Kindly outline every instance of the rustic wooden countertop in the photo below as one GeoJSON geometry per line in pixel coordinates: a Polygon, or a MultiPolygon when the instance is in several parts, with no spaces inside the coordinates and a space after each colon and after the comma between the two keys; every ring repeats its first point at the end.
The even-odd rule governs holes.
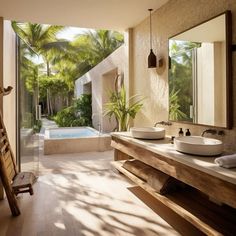
{"type": "Polygon", "coordinates": [[[158,154],[186,165],[206,173],[236,185],[236,168],[227,169],[219,166],[214,163],[215,157],[207,157],[191,155],[186,154],[176,151],[173,144],[171,144],[169,136],[161,140],[149,140],[139,139],[133,138],[130,132],[115,132],[111,134],[111,135],[124,141],[128,142],[137,146],[158,154]]]}

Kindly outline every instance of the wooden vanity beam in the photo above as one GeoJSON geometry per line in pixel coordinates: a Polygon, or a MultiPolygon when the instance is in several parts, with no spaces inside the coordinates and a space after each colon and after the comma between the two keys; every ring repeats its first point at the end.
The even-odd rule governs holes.
{"type": "Polygon", "coordinates": [[[111,145],[115,150],[115,156],[118,161],[119,157],[125,159],[125,153],[128,157],[130,156],[147,164],[187,184],[201,191],[211,197],[236,209],[236,184],[231,183],[197,169],[186,165],[182,163],[151,151],[144,148],[138,146],[127,141],[120,139],[117,137],[112,136],[112,140],[111,145]]]}

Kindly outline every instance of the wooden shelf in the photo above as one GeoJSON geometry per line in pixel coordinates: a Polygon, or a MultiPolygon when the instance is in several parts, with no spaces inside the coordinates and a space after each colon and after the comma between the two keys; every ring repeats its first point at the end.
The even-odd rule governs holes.
{"type": "Polygon", "coordinates": [[[121,160],[128,159],[131,157],[144,163],[168,175],[173,177],[182,182],[195,188],[218,201],[226,204],[236,209],[236,172],[234,171],[221,168],[212,163],[212,157],[209,163],[205,157],[201,159],[176,152],[172,146],[160,144],[160,145],[149,143],[151,142],[137,140],[133,138],[128,138],[121,135],[113,135],[111,145],[115,150],[114,160],[121,160]],[[209,164],[212,168],[206,168],[209,164]],[[217,171],[213,170],[217,169],[217,171]]]}
{"type": "Polygon", "coordinates": [[[197,190],[191,187],[186,189],[179,192],[175,192],[164,196],[159,194],[144,181],[139,178],[122,167],[124,161],[115,161],[111,163],[117,170],[125,175],[129,178],[135,183],[146,191],[162,203],[189,222],[204,233],[208,235],[235,235],[236,229],[236,210],[232,208],[225,205],[220,206],[208,200],[208,198],[197,190]]]}

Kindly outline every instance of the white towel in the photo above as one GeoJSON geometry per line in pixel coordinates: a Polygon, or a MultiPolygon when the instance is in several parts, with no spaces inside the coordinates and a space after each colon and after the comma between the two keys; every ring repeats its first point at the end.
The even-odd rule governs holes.
{"type": "Polygon", "coordinates": [[[236,167],[236,154],[232,154],[232,155],[223,156],[215,159],[215,163],[222,167],[227,168],[231,168],[236,167]]]}

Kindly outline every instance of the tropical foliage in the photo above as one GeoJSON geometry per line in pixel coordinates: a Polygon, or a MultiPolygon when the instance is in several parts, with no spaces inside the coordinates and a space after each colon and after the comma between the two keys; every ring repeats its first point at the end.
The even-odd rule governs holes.
{"type": "Polygon", "coordinates": [[[92,98],[91,94],[82,94],[79,98],[74,101],[74,108],[77,113],[76,115],[83,118],[88,126],[91,126],[92,124],[92,98]]]}
{"type": "MultiPolygon", "coordinates": [[[[50,77],[52,74],[52,70],[51,68],[56,61],[65,53],[69,43],[68,41],[61,41],[56,39],[56,34],[63,30],[63,26],[53,26],[37,24],[12,22],[12,26],[17,34],[21,39],[21,49],[20,54],[22,58],[28,59],[29,64],[28,62],[23,65],[21,60],[21,67],[24,67],[29,73],[33,73],[32,77],[25,76],[27,85],[26,87],[34,96],[35,103],[38,104],[39,102],[38,85],[40,81],[42,75],[45,80],[45,76],[50,77]],[[34,66],[34,70],[32,70],[28,65],[30,64],[34,66]],[[36,63],[40,57],[41,61],[42,60],[41,64],[36,63]]],[[[46,88],[48,89],[46,100],[47,98],[47,112],[49,115],[53,113],[53,109],[51,105],[51,93],[50,88],[46,88]]],[[[23,70],[21,74],[21,80],[25,79],[24,78],[23,70]]],[[[23,61],[27,62],[27,60],[23,61]]]]}
{"type": "Polygon", "coordinates": [[[171,120],[181,120],[190,121],[192,120],[190,112],[190,108],[193,104],[193,75],[194,63],[193,65],[194,58],[194,54],[196,49],[202,45],[199,43],[184,41],[171,40],[170,50],[171,62],[171,68],[169,72],[169,101],[170,105],[169,108],[169,115],[171,120]]]}
{"type": "Polygon", "coordinates": [[[92,126],[92,102],[91,95],[86,94],[82,94],[81,97],[76,100],[74,100],[73,105],[62,110],[58,112],[54,119],[58,125],[58,126],[63,127],[85,126],[92,126]]]}
{"type": "Polygon", "coordinates": [[[172,90],[170,93],[169,98],[169,104],[170,102],[169,111],[170,109],[169,114],[169,119],[174,121],[176,120],[187,119],[187,117],[185,113],[184,113],[180,110],[179,95],[180,90],[176,91],[172,90]]]}
{"type": "MultiPolygon", "coordinates": [[[[67,28],[60,26],[55,26],[27,23],[12,22],[12,26],[20,39],[20,75],[23,86],[32,95],[35,106],[39,103],[43,105],[42,113],[52,116],[66,107],[68,108],[58,113],[57,118],[61,124],[60,113],[68,116],[67,120],[73,120],[69,122],[65,121],[67,126],[76,123],[73,119],[78,117],[73,115],[77,112],[82,112],[80,102],[84,103],[86,99],[84,95],[78,102],[73,102],[74,86],[75,80],[80,77],[105,58],[123,43],[123,35],[115,31],[101,30],[86,30],[83,34],[77,35],[73,41],[58,39],[58,34],[67,28]]],[[[77,122],[87,124],[91,124],[91,117],[89,118],[83,114],[84,119],[77,122]]]]}
{"type": "Polygon", "coordinates": [[[88,66],[92,67],[97,64],[104,59],[110,54],[117,48],[123,44],[123,35],[115,31],[101,30],[94,31],[90,30],[85,33],[78,36],[78,38],[71,44],[78,50],[74,51],[86,62],[88,66]]]}
{"type": "Polygon", "coordinates": [[[135,118],[136,114],[139,112],[143,105],[142,103],[143,99],[143,98],[138,95],[135,95],[131,97],[127,100],[126,91],[124,86],[123,84],[119,92],[111,92],[110,95],[110,100],[111,101],[106,104],[106,108],[105,115],[109,116],[110,118],[114,116],[117,122],[117,131],[125,131],[129,128],[130,120],[135,118]]]}

